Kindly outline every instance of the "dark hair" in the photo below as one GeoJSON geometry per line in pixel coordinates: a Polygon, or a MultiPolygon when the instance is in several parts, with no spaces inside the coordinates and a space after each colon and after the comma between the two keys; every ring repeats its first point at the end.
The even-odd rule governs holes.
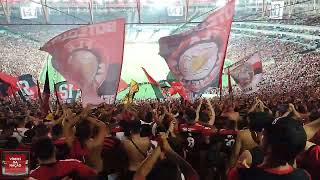
{"type": "Polygon", "coordinates": [[[6,140],[5,147],[7,149],[14,149],[18,148],[19,144],[19,142],[16,137],[10,137],[6,138],[7,142],[6,140]]]}
{"type": "Polygon", "coordinates": [[[133,134],[139,134],[140,132],[141,127],[141,123],[140,120],[133,120],[128,122],[129,124],[129,128],[131,136],[133,134]]]}
{"type": "Polygon", "coordinates": [[[209,122],[210,118],[209,120],[209,113],[205,111],[201,111],[199,114],[199,120],[203,122],[207,122],[205,123],[209,122]]]}
{"type": "Polygon", "coordinates": [[[286,117],[278,119],[273,122],[268,124],[265,129],[264,137],[266,138],[266,141],[272,150],[272,159],[276,160],[280,164],[278,165],[283,165],[290,162],[293,162],[297,155],[302,152],[305,147],[307,139],[306,133],[301,122],[298,121],[291,118],[286,117]]]}
{"type": "Polygon", "coordinates": [[[46,160],[50,159],[53,155],[54,153],[55,147],[51,139],[47,137],[44,137],[39,139],[33,144],[32,148],[37,158],[41,160],[46,160]]]}
{"type": "Polygon", "coordinates": [[[38,125],[34,128],[35,132],[35,136],[37,137],[41,137],[46,136],[48,135],[49,131],[48,127],[44,124],[40,124],[38,125]]]}
{"type": "Polygon", "coordinates": [[[149,111],[149,113],[148,111],[145,117],[144,121],[148,123],[152,122],[153,118],[153,116],[152,112],[149,111]]]}
{"type": "Polygon", "coordinates": [[[82,148],[86,145],[84,144],[86,140],[90,138],[91,134],[91,128],[89,122],[85,120],[82,121],[78,124],[76,126],[76,130],[75,135],[78,139],[80,143],[82,148]]]}
{"type": "Polygon", "coordinates": [[[61,136],[63,132],[63,128],[61,124],[57,124],[53,126],[51,132],[52,130],[52,136],[55,137],[60,137],[61,136]]]}
{"type": "Polygon", "coordinates": [[[187,110],[186,108],[185,115],[185,119],[186,121],[192,123],[190,122],[194,122],[196,117],[196,113],[193,109],[189,108],[187,110]]]}
{"type": "Polygon", "coordinates": [[[152,135],[152,127],[148,124],[143,124],[141,125],[140,136],[143,137],[151,137],[152,135]]]}
{"type": "Polygon", "coordinates": [[[253,112],[248,114],[249,122],[249,128],[251,131],[262,132],[263,128],[269,123],[270,123],[272,119],[270,115],[268,113],[264,112],[253,112]]]}

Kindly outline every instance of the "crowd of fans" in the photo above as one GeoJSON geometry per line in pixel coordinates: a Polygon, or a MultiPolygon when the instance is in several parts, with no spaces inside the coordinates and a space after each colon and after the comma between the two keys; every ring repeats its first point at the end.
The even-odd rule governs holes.
{"type": "Polygon", "coordinates": [[[34,42],[20,37],[16,37],[5,34],[0,34],[0,67],[1,71],[5,72],[12,75],[19,76],[23,74],[31,74],[35,77],[38,77],[41,70],[45,62],[46,58],[46,53],[39,51],[39,43],[34,42]]]}
{"type": "MultiPolygon", "coordinates": [[[[41,103],[34,101],[26,103],[6,97],[0,98],[0,145],[2,150],[21,150],[30,152],[30,178],[41,180],[66,179],[103,179],[138,180],[143,179],[158,180],[195,180],[199,179],[232,180],[276,179],[300,180],[319,179],[320,156],[320,55],[318,51],[302,53],[303,45],[260,37],[241,37],[231,38],[226,58],[238,61],[258,51],[264,63],[263,70],[264,74],[259,91],[249,95],[242,95],[236,89],[233,98],[226,96],[221,99],[198,99],[192,102],[172,99],[163,102],[153,101],[140,101],[126,106],[120,102],[112,105],[105,104],[83,107],[80,102],[64,105],[56,104],[49,114],[41,111],[41,103]]],[[[40,44],[24,39],[0,34],[0,70],[13,75],[29,73],[37,77],[46,55],[38,50],[40,44]]]]}
{"type": "Polygon", "coordinates": [[[217,99],[199,99],[192,102],[180,100],[172,100],[163,102],[153,101],[141,101],[128,105],[120,103],[112,105],[102,104],[98,106],[89,105],[85,108],[79,103],[64,105],[57,104],[48,115],[41,113],[41,106],[35,101],[28,103],[9,101],[9,98],[1,98],[0,114],[1,126],[0,145],[2,149],[30,151],[30,164],[31,170],[30,177],[41,180],[50,179],[133,179],[137,180],[144,179],[191,179],[226,179],[235,180],[264,178],[265,179],[316,179],[320,178],[317,168],[319,168],[320,139],[320,85],[306,86],[300,93],[277,93],[270,90],[255,96],[236,96],[232,102],[227,96],[221,100],[217,99]]]}

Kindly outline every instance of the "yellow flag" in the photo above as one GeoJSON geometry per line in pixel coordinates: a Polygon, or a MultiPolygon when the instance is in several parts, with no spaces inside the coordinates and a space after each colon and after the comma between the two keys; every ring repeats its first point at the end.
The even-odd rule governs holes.
{"type": "Polygon", "coordinates": [[[139,86],[137,82],[133,80],[131,80],[131,81],[128,94],[124,97],[123,102],[125,104],[129,104],[133,103],[133,101],[135,93],[139,91],[139,86]]]}

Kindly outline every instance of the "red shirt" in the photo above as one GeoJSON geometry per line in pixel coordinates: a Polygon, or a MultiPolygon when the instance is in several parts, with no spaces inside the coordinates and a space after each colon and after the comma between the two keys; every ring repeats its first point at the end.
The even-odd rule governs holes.
{"type": "Polygon", "coordinates": [[[71,159],[67,159],[69,160],[61,160],[49,165],[41,165],[34,170],[33,169],[30,173],[30,177],[40,180],[49,180],[56,177],[65,177],[71,173],[73,172],[80,176],[81,178],[88,179],[92,179],[95,175],[96,177],[96,171],[93,169],[87,166],[81,162],[77,160],[71,159]]]}
{"type": "Polygon", "coordinates": [[[299,168],[302,168],[307,170],[310,174],[313,180],[319,180],[320,178],[320,147],[319,145],[315,145],[315,146],[310,147],[309,150],[301,154],[302,155],[298,158],[297,159],[297,164],[299,168]]]}

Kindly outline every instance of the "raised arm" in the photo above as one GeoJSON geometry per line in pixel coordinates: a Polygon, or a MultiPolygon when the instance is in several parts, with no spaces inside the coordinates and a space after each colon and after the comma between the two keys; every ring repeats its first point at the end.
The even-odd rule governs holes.
{"type": "Polygon", "coordinates": [[[309,123],[305,125],[304,126],[305,131],[307,135],[307,139],[310,140],[317,132],[318,131],[320,130],[320,118],[318,118],[318,119],[309,123]]]}
{"type": "Polygon", "coordinates": [[[201,108],[203,100],[201,99],[200,98],[200,102],[196,110],[196,117],[195,121],[198,122],[199,120],[199,115],[201,108]]]}
{"type": "Polygon", "coordinates": [[[138,170],[136,172],[134,176],[133,180],[145,180],[148,175],[151,171],[158,160],[160,156],[161,152],[161,149],[159,145],[142,163],[138,170]]]}
{"type": "Polygon", "coordinates": [[[212,126],[213,126],[213,125],[215,121],[215,112],[213,107],[210,101],[208,100],[207,99],[207,103],[209,107],[210,113],[211,111],[211,116],[209,121],[208,124],[212,126]]]}
{"type": "Polygon", "coordinates": [[[89,141],[91,142],[87,145],[93,147],[94,147],[102,145],[104,141],[104,139],[107,134],[106,124],[103,122],[97,119],[91,117],[87,117],[87,120],[92,124],[98,127],[99,129],[99,131],[95,138],[94,137],[92,141],[89,141]]]}

